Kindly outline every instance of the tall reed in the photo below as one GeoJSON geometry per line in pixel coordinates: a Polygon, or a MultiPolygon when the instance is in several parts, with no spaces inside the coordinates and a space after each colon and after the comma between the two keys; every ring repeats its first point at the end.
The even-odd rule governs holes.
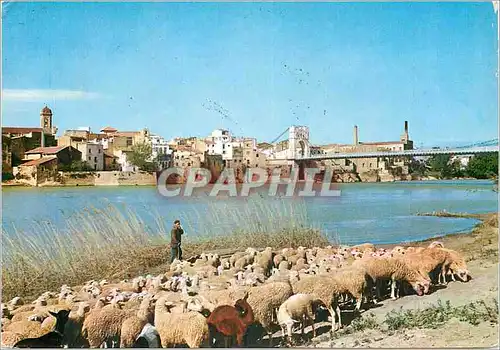
{"type": "MultiPolygon", "coordinates": [[[[5,299],[18,295],[28,298],[34,297],[47,290],[57,290],[62,284],[77,285],[92,279],[121,279],[164,269],[169,256],[169,224],[165,222],[165,217],[151,209],[147,218],[128,207],[109,204],[103,208],[86,208],[66,219],[62,227],[47,221],[33,222],[30,232],[2,228],[2,251],[3,255],[2,274],[2,292],[5,299]]],[[[296,200],[251,198],[245,203],[237,206],[221,201],[208,201],[203,205],[188,207],[178,215],[188,233],[183,240],[184,255],[197,254],[208,250],[245,248],[251,246],[259,248],[269,246],[273,247],[326,245],[328,241],[309,220],[304,202],[296,200]]]]}

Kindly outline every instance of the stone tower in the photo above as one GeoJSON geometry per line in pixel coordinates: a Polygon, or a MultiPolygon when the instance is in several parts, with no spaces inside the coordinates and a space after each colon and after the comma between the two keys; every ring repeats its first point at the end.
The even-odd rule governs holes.
{"type": "Polygon", "coordinates": [[[291,126],[289,129],[289,133],[288,158],[290,159],[301,158],[310,156],[309,135],[309,128],[306,126],[291,126]]]}
{"type": "Polygon", "coordinates": [[[45,132],[50,133],[52,133],[52,114],[53,116],[51,109],[46,106],[41,110],[40,115],[40,124],[41,128],[43,128],[45,132]]]}

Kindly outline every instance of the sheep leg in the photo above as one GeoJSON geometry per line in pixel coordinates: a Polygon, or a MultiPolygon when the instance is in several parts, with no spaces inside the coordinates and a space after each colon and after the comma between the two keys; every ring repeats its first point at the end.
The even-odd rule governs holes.
{"type": "Polygon", "coordinates": [[[451,273],[451,278],[454,283],[456,280],[454,276],[453,270],[451,273]]]}
{"type": "Polygon", "coordinates": [[[356,304],[355,311],[359,313],[360,311],[363,299],[363,296],[362,295],[358,297],[357,300],[356,304]]]}
{"type": "Polygon", "coordinates": [[[312,331],[313,338],[314,337],[316,337],[315,322],[313,318],[311,321],[312,331]]]}
{"type": "Polygon", "coordinates": [[[337,302],[336,311],[338,315],[339,321],[339,329],[342,328],[341,315],[340,307],[338,303],[337,302]]]}
{"type": "Polygon", "coordinates": [[[292,323],[288,323],[287,326],[287,343],[290,344],[291,344],[292,340],[292,323]]]}
{"type": "Polygon", "coordinates": [[[332,320],[332,326],[331,331],[332,333],[335,332],[336,328],[336,314],[333,308],[334,307],[329,306],[328,309],[329,312],[331,316],[332,320]]]}
{"type": "Polygon", "coordinates": [[[391,298],[392,300],[396,300],[395,292],[396,284],[395,280],[393,277],[391,280],[391,298]]]}

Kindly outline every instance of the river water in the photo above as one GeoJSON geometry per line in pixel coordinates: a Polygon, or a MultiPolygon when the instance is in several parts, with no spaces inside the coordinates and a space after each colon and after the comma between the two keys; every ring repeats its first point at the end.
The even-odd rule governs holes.
{"type": "Polygon", "coordinates": [[[383,244],[419,240],[452,233],[469,231],[478,221],[473,219],[415,216],[420,212],[438,211],[480,213],[498,211],[497,193],[492,190],[493,186],[491,181],[464,180],[460,181],[436,181],[381,183],[352,183],[339,185],[341,197],[287,198],[273,198],[257,195],[247,200],[232,198],[213,199],[201,198],[188,199],[179,197],[169,198],[160,196],[155,187],[98,187],[46,188],[3,188],[2,221],[4,234],[9,235],[15,232],[21,237],[35,236],[40,225],[49,225],[55,231],[65,231],[74,216],[83,213],[90,222],[102,219],[95,209],[106,211],[111,207],[126,213],[122,221],[128,221],[128,214],[144,223],[144,229],[149,232],[162,233],[167,232],[174,218],[181,218],[187,234],[191,236],[219,234],[236,230],[268,231],[295,225],[313,226],[322,230],[333,243],[352,244],[368,241],[383,244]]]}

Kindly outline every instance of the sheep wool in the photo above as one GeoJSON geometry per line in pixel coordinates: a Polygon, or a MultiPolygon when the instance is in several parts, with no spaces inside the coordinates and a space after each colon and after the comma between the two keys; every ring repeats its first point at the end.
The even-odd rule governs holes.
{"type": "Polygon", "coordinates": [[[205,318],[201,313],[192,311],[179,314],[173,314],[169,311],[173,304],[165,301],[167,299],[161,298],[156,302],[155,313],[155,326],[160,336],[162,347],[171,347],[178,345],[186,344],[191,348],[198,348],[204,345],[208,346],[209,340],[209,329],[205,318]]]}

